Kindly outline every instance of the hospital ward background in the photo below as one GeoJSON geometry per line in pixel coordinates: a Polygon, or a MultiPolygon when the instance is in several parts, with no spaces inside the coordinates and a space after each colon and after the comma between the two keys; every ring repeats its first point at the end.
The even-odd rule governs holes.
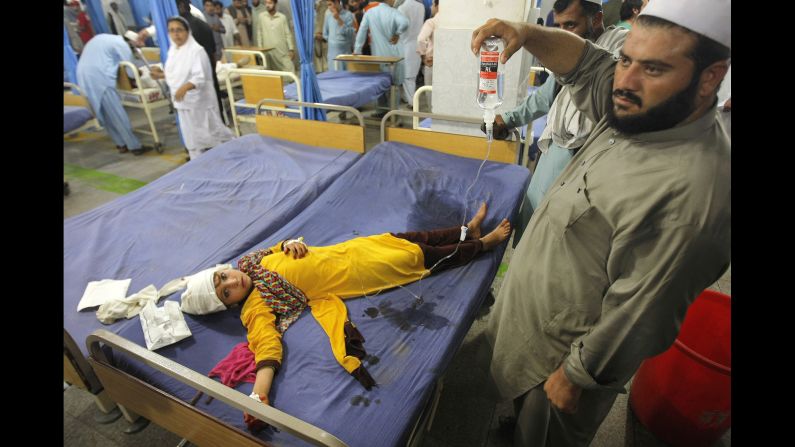
{"type": "MultiPolygon", "coordinates": [[[[64,446],[319,445],[449,447],[514,445],[515,409],[513,402],[496,403],[486,390],[490,364],[482,346],[490,316],[511,264],[529,261],[516,257],[518,219],[545,150],[545,130],[554,120],[528,104],[551,92],[553,74],[524,49],[505,63],[494,64],[494,91],[489,90],[491,60],[471,53],[472,31],[491,17],[551,26],[565,14],[586,14],[580,4],[600,4],[605,29],[628,28],[647,0],[568,0],[558,12],[554,0],[266,0],[64,0],[64,446]],[[249,383],[231,389],[206,375],[245,335],[238,308],[211,315],[174,315],[164,303],[179,303],[180,292],[160,296],[170,282],[215,265],[233,263],[242,255],[300,235],[310,245],[329,245],[361,236],[463,225],[486,202],[485,233],[507,216],[514,230],[507,240],[466,265],[370,296],[344,300],[348,314],[365,339],[362,362],[381,386],[367,391],[336,364],[329,348],[311,337],[328,339],[306,310],[283,337],[285,362],[275,381],[274,425],[257,434],[248,432],[238,403],[248,398],[249,383]],[[166,318],[165,335],[157,342],[141,323],[144,318],[166,318]],[[532,118],[509,128],[500,122],[519,109],[532,118]],[[117,307],[107,307],[101,293],[119,294],[117,307]],[[324,374],[303,384],[302,367],[324,374]],[[338,380],[336,389],[324,382],[338,380]]],[[[617,397],[590,446],[673,446],[649,412],[639,415],[641,391],[634,376],[617,397]]],[[[692,351],[681,338],[664,354],[708,369],[721,406],[696,422],[709,442],[680,445],[731,446],[730,365],[692,351]]],[[[731,274],[730,268],[697,299],[726,314],[717,330],[729,337],[731,274]]],[[[661,402],[670,398],[650,379],[671,386],[672,378],[657,375],[648,361],[641,386],[661,402]]],[[[718,92],[719,118],[730,135],[730,71],[718,92]]]]}

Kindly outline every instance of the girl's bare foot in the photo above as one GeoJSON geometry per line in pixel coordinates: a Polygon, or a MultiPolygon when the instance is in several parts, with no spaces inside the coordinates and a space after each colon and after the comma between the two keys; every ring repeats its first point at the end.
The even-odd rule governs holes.
{"type": "Polygon", "coordinates": [[[468,229],[467,233],[469,237],[466,239],[479,239],[481,236],[481,229],[480,227],[486,216],[487,212],[487,206],[484,201],[481,206],[472,219],[467,225],[468,229]]]}
{"type": "Polygon", "coordinates": [[[483,242],[483,250],[489,250],[493,248],[510,237],[511,229],[511,225],[507,219],[503,219],[497,227],[485,236],[479,239],[483,242]]]}

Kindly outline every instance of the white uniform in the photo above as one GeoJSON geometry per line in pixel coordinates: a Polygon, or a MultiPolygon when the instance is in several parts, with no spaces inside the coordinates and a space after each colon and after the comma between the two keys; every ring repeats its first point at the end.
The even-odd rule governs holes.
{"type": "Polygon", "coordinates": [[[417,0],[407,0],[398,7],[398,11],[405,15],[409,22],[408,30],[400,36],[404,48],[405,66],[405,79],[403,83],[403,90],[406,98],[406,102],[411,103],[416,87],[416,79],[421,63],[421,59],[417,51],[417,38],[423,26],[425,10],[424,4],[417,0]]]}
{"type": "Polygon", "coordinates": [[[185,145],[189,152],[192,159],[200,155],[205,149],[209,149],[234,137],[232,133],[221,121],[216,94],[212,80],[212,69],[209,58],[204,48],[199,45],[191,35],[188,40],[179,48],[172,40],[165,68],[166,81],[171,92],[174,105],[178,112],[179,123],[185,145]],[[197,87],[188,91],[181,101],[176,101],[174,95],[180,88],[189,82],[197,87]]]}

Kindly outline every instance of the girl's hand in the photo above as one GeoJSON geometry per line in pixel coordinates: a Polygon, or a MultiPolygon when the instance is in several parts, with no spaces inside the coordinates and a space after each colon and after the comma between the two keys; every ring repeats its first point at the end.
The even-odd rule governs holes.
{"type": "Polygon", "coordinates": [[[283,247],[284,253],[288,255],[292,254],[294,259],[299,259],[305,257],[308,252],[307,246],[300,240],[293,240],[285,243],[283,247]]]}

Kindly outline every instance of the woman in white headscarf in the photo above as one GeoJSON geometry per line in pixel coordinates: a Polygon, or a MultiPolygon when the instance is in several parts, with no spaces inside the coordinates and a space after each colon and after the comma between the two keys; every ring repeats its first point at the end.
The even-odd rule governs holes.
{"type": "MultiPolygon", "coordinates": [[[[171,44],[165,66],[165,79],[171,92],[174,105],[178,112],[180,127],[185,144],[192,159],[209,149],[234,137],[233,133],[221,122],[216,94],[212,82],[212,69],[206,51],[192,37],[188,23],[183,17],[173,17],[168,20],[168,31],[171,44]]],[[[152,78],[162,77],[162,73],[152,72],[152,78]]]]}

